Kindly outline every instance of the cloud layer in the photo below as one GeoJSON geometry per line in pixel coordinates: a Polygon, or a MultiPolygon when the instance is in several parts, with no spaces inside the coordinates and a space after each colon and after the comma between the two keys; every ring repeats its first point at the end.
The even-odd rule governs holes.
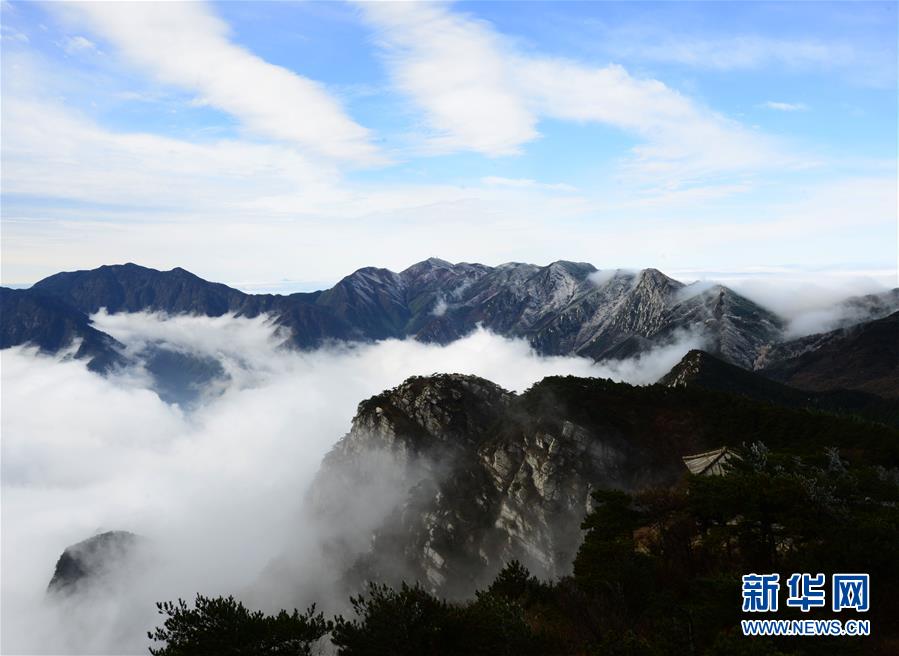
{"type": "Polygon", "coordinates": [[[704,107],[657,80],[636,78],[621,66],[593,67],[567,59],[522,52],[492,28],[490,24],[436,3],[362,3],[358,6],[376,31],[376,43],[383,49],[396,86],[420,107],[433,131],[428,144],[438,150],[466,149],[492,156],[512,154],[539,136],[538,121],[543,117],[579,123],[595,122],[610,125],[637,136],[642,143],[633,150],[638,169],[644,173],[679,177],[682,181],[727,172],[754,170],[777,162],[785,166],[792,159],[770,138],[704,107]]]}
{"type": "MultiPolygon", "coordinates": [[[[136,352],[149,343],[217,359],[231,377],[228,384],[211,392],[191,413],[164,403],[148,388],[148,375],[137,367],[105,379],[87,371],[82,362],[42,356],[22,347],[2,351],[2,483],[3,653],[139,653],[146,649],[145,631],[157,620],[152,602],[201,592],[243,594],[256,583],[261,572],[291,544],[293,558],[315,573],[315,538],[301,521],[302,497],[324,454],[348,428],[358,402],[415,374],[458,372],[478,374],[517,391],[550,374],[599,375],[645,383],[656,379],[698,342],[691,339],[660,350],[643,359],[600,368],[581,358],[538,358],[525,343],[479,331],[446,347],[392,340],[377,344],[306,352],[284,351],[266,319],[164,317],[141,315],[96,315],[96,322],[136,352]],[[120,589],[104,589],[72,603],[50,603],[43,593],[61,550],[101,530],[126,529],[153,539],[159,563],[152,573],[120,589]]],[[[330,572],[320,572],[293,587],[296,591],[327,589],[330,572]]]]}
{"type": "Polygon", "coordinates": [[[172,84],[197,94],[196,102],[210,105],[234,116],[252,132],[301,146],[324,156],[357,163],[371,163],[380,160],[368,130],[354,121],[322,84],[282,67],[267,62],[230,41],[228,25],[213,14],[207,5],[199,3],[142,3],[122,5],[86,2],[66,5],[59,10],[77,20],[81,20],[111,43],[131,62],[166,84],[172,84]]]}

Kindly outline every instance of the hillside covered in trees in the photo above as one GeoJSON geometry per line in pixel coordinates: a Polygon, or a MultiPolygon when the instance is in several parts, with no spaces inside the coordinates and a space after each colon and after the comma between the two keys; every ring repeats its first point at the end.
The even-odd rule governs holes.
{"type": "MultiPolygon", "coordinates": [[[[815,654],[891,654],[899,647],[899,633],[893,620],[899,613],[899,595],[890,583],[899,580],[899,474],[871,461],[867,450],[845,459],[836,448],[808,448],[801,454],[772,450],[760,442],[738,449],[739,457],[729,460],[725,476],[686,476],[675,485],[654,487],[632,494],[616,490],[596,490],[593,510],[582,523],[583,540],[574,561],[573,574],[551,581],[539,580],[517,561],[509,562],[489,585],[467,600],[448,602],[412,582],[393,587],[373,582],[351,600],[351,613],[328,618],[313,608],[270,616],[250,611],[234,599],[198,597],[192,606],[183,601],[159,604],[162,625],[150,634],[152,655],[171,656],[218,653],[241,654],[313,654],[328,646],[342,656],[401,654],[603,654],[645,656],[684,654],[810,655],[815,654]],[[741,631],[740,577],[747,572],[779,572],[783,581],[793,572],[862,571],[872,576],[870,637],[788,637],[773,639],[742,636],[741,631]]],[[[823,610],[807,615],[818,619],[837,616],[823,610]]],[[[801,613],[788,609],[776,617],[800,617],[801,613]]]]}

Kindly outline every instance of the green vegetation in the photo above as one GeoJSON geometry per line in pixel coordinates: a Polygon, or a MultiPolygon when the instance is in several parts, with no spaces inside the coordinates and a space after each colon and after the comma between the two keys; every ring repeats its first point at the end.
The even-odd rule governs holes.
{"type": "MultiPolygon", "coordinates": [[[[775,455],[759,444],[745,451],[743,461],[735,462],[730,473],[722,477],[692,477],[676,488],[649,490],[633,496],[617,492],[597,493],[598,508],[585,519],[586,537],[575,561],[573,584],[584,596],[600,653],[645,654],[819,654],[892,653],[897,635],[892,619],[899,615],[899,598],[890,583],[899,580],[899,507],[899,473],[869,466],[850,468],[833,449],[811,458],[775,455]],[[744,638],[740,633],[740,575],[751,572],[780,573],[784,582],[792,572],[839,572],[843,571],[869,572],[872,580],[871,620],[874,636],[867,638],[785,638],[778,641],[744,638]]],[[[801,617],[799,612],[786,612],[782,607],[779,618],[801,617]]],[[[823,610],[807,616],[819,618],[835,616],[823,610]]]]}
{"type": "Polygon", "coordinates": [[[500,594],[478,593],[473,601],[454,605],[437,598],[420,587],[403,584],[397,591],[385,586],[371,583],[367,593],[351,599],[356,619],[348,620],[337,616],[331,641],[339,648],[338,653],[345,656],[372,656],[432,654],[436,656],[461,654],[509,656],[544,653],[538,647],[538,641],[526,621],[523,609],[518,603],[500,594]]]}
{"type": "Polygon", "coordinates": [[[867,420],[854,415],[840,415],[813,409],[789,407],[742,396],[695,387],[672,388],[659,385],[637,386],[595,378],[551,376],[543,379],[517,398],[513,412],[517,411],[525,425],[551,424],[560,417],[582,426],[609,426],[617,428],[632,442],[650,449],[649,455],[661,459],[674,448],[678,462],[681,455],[725,444],[732,446],[763,442],[776,452],[804,456],[816,453],[824,446],[838,447],[843,457],[855,464],[875,464],[899,468],[899,431],[895,427],[867,420]]]}
{"type": "Polygon", "coordinates": [[[193,609],[188,607],[185,601],[157,603],[158,612],[166,618],[164,625],[147,634],[152,641],[166,643],[161,647],[148,649],[153,656],[210,656],[214,655],[303,656],[311,654],[313,644],[332,629],[332,623],[316,612],[314,606],[302,614],[295,610],[290,614],[283,610],[273,616],[268,616],[260,611],[251,612],[232,597],[208,598],[198,594],[193,609]]]}
{"type": "MultiPolygon", "coordinates": [[[[690,654],[798,655],[895,653],[899,639],[894,619],[899,616],[899,595],[893,586],[899,577],[899,472],[867,464],[849,465],[835,449],[820,449],[804,457],[770,451],[759,443],[743,450],[743,459],[733,461],[728,476],[688,478],[674,487],[649,489],[634,495],[607,489],[594,493],[595,509],[583,520],[584,540],[575,558],[573,575],[554,582],[538,581],[519,562],[508,563],[489,587],[465,602],[450,603],[417,586],[403,585],[397,590],[376,583],[350,601],[354,617],[327,621],[313,609],[270,617],[248,611],[235,600],[198,597],[193,610],[182,601],[158,605],[167,623],[149,637],[166,645],[150,652],[160,656],[199,654],[308,654],[313,643],[328,633],[340,656],[427,654],[564,654],[650,656],[690,654]],[[871,637],[748,639],[739,632],[741,575],[750,572],[779,572],[783,581],[793,572],[867,571],[871,576],[871,637]]],[[[822,609],[804,617],[822,618],[835,616],[822,609]]],[[[800,617],[782,606],[777,618],[800,617]]]]}

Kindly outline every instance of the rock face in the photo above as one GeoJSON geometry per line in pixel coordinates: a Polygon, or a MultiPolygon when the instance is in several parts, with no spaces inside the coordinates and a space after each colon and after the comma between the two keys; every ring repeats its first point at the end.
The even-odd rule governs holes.
{"type": "MultiPolygon", "coordinates": [[[[327,455],[309,497],[315,516],[325,525],[357,516],[369,519],[361,540],[334,539],[328,547],[338,564],[352,562],[349,585],[367,578],[419,580],[448,596],[469,594],[512,558],[520,560],[541,576],[554,577],[567,573],[581,537],[580,523],[589,506],[591,493],[596,485],[633,489],[651,483],[675,480],[680,474],[682,449],[694,448],[690,438],[659,446],[654,431],[620,426],[609,408],[584,415],[557,403],[555,387],[568,385],[564,379],[547,379],[521,397],[474,376],[437,375],[411,378],[398,387],[361,403],[350,432],[327,455]],[[373,501],[380,494],[384,503],[373,501]]],[[[586,381],[585,394],[603,402],[595,387],[607,384],[603,381],[586,381]]]]}
{"type": "Polygon", "coordinates": [[[53,576],[48,586],[48,594],[70,594],[84,587],[99,584],[111,577],[122,576],[142,557],[141,551],[146,545],[146,539],[129,532],[121,531],[112,531],[99,534],[66,548],[57,562],[53,576]]]}
{"type": "Polygon", "coordinates": [[[344,572],[347,591],[356,591],[364,580],[419,581],[437,593],[452,597],[468,595],[491,580],[504,563],[517,558],[538,576],[550,578],[567,573],[582,538],[580,527],[595,488],[640,489],[647,486],[677,482],[686,472],[681,457],[725,446],[737,447],[761,440],[775,449],[824,444],[853,449],[897,443],[899,428],[803,409],[798,398],[802,392],[785,388],[786,405],[774,398],[782,386],[718,360],[694,351],[664,385],[638,387],[597,379],[550,376],[519,395],[477,377],[454,374],[410,378],[399,386],[360,403],[351,429],[326,457],[306,499],[318,535],[325,535],[324,551],[332,560],[327,569],[344,572]],[[691,384],[703,370],[724,378],[736,372],[751,379],[750,387],[770,396],[760,401],[691,384]]]}
{"type": "Polygon", "coordinates": [[[686,286],[651,268],[641,272],[599,271],[590,264],[561,261],[542,267],[514,262],[495,267],[464,263],[453,264],[432,257],[397,273],[385,269],[367,268],[357,270],[327,291],[284,296],[247,294],[220,284],[208,282],[180,268],[162,272],[132,264],[105,266],[94,270],[55,274],[33,285],[34,291],[58,300],[80,312],[90,314],[104,307],[110,312],[156,311],[218,316],[228,313],[251,317],[267,312],[291,333],[294,345],[301,348],[315,347],[327,340],[369,340],[411,337],[424,341],[446,343],[465,335],[481,325],[501,335],[525,338],[541,353],[557,355],[579,354],[599,359],[631,355],[686,330],[700,331],[708,341],[710,350],[743,367],[756,359],[762,346],[780,339],[783,325],[779,317],[724,287],[686,286]]]}

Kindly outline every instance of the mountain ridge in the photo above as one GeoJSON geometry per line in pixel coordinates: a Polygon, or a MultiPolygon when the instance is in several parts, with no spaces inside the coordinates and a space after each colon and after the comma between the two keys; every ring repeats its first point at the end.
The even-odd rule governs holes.
{"type": "Polygon", "coordinates": [[[844,415],[855,415],[862,418],[899,427],[899,399],[891,399],[868,392],[834,386],[830,389],[818,391],[806,390],[791,386],[765,376],[759,371],[750,371],[728,363],[701,350],[695,349],[690,351],[666,374],[656,383],[671,387],[697,387],[746,397],[787,407],[802,408],[844,415]]]}
{"type": "MultiPolygon", "coordinates": [[[[359,341],[408,338],[444,344],[467,335],[480,326],[506,337],[525,339],[542,355],[577,355],[600,360],[630,357],[690,334],[703,340],[708,351],[744,368],[753,369],[771,348],[785,339],[786,320],[723,285],[684,284],[651,267],[642,271],[600,270],[588,263],[559,260],[544,266],[512,262],[493,267],[430,258],[397,272],[369,266],[347,275],[328,290],[283,295],[246,293],[221,283],[209,282],[179,267],[164,272],[135,264],[105,265],[96,269],[58,273],[41,280],[23,293],[55,298],[69,309],[89,315],[105,307],[109,313],[142,311],[213,316],[228,314],[251,318],[265,313],[289,333],[291,345],[303,349],[315,348],[332,340],[359,341]]],[[[3,323],[19,323],[4,344],[13,345],[30,341],[27,316],[22,322],[14,311],[4,312],[3,323]]],[[[862,297],[858,305],[879,313],[899,302],[899,293],[892,298],[862,297]]]]}
{"type": "Polygon", "coordinates": [[[760,370],[765,376],[799,389],[820,392],[838,389],[856,390],[899,400],[899,311],[885,317],[847,327],[778,344],[765,354],[766,360],[760,370]]]}

